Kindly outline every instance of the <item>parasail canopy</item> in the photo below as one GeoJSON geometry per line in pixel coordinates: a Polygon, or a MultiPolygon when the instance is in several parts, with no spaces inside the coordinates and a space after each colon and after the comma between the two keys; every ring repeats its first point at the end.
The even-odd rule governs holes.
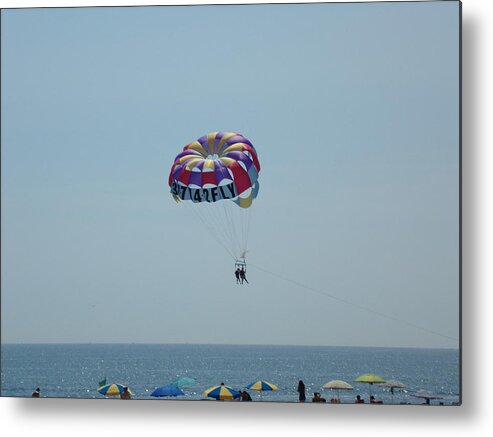
{"type": "Polygon", "coordinates": [[[259,192],[259,174],[261,169],[256,149],[250,140],[240,133],[220,131],[207,134],[186,145],[176,157],[172,165],[168,180],[171,194],[175,201],[187,205],[200,220],[207,231],[232,257],[238,263],[244,265],[247,252],[251,214],[251,207],[259,192]]]}
{"type": "Polygon", "coordinates": [[[260,166],[256,151],[252,143],[247,138],[240,134],[231,132],[212,132],[185,146],[182,152],[177,155],[171,169],[169,177],[169,185],[173,196],[177,201],[184,200],[196,203],[208,202],[213,203],[229,199],[242,208],[248,208],[257,196],[259,188],[258,179],[260,170],[260,166]]]}

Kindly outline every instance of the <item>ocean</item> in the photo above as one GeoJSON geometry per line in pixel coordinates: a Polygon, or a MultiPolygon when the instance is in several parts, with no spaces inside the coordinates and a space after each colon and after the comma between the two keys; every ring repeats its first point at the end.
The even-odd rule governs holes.
{"type": "Polygon", "coordinates": [[[183,388],[185,395],[173,400],[201,400],[205,389],[222,382],[236,389],[242,389],[248,384],[260,379],[275,383],[280,389],[276,391],[249,392],[254,401],[273,402],[298,402],[297,386],[299,379],[305,382],[307,402],[311,400],[314,392],[319,392],[328,400],[337,394],[321,388],[326,382],[336,379],[349,382],[355,389],[340,393],[341,403],[353,403],[358,393],[368,401],[369,390],[386,404],[422,404],[424,399],[414,397],[413,392],[426,389],[442,398],[430,402],[448,405],[459,401],[460,373],[459,350],[452,349],[377,348],[353,347],[238,345],[205,345],[115,344],[8,344],[1,346],[1,396],[30,397],[33,390],[40,386],[42,397],[71,398],[104,398],[97,392],[98,382],[106,378],[108,383],[116,382],[130,387],[134,399],[165,400],[149,396],[156,387],[167,384],[179,377],[192,377],[196,382],[183,388]],[[375,385],[353,382],[360,374],[374,373],[387,380],[397,380],[406,385],[405,389],[395,391],[394,396],[387,390],[375,385]]]}

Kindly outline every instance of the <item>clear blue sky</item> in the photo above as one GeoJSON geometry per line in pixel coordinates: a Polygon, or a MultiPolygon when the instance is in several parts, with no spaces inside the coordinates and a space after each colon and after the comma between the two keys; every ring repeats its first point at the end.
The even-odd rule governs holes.
{"type": "Polygon", "coordinates": [[[453,338],[458,338],[459,286],[459,185],[458,2],[390,3],[3,10],[2,15],[2,198],[1,333],[3,342],[125,342],[293,344],[458,347],[457,342],[330,298],[328,294],[453,338]],[[240,131],[254,142],[262,165],[260,193],[252,209],[249,262],[326,294],[320,294],[251,267],[248,287],[235,286],[230,256],[197,224],[196,217],[173,202],[166,179],[174,157],[189,141],[214,130],[240,131]]]}

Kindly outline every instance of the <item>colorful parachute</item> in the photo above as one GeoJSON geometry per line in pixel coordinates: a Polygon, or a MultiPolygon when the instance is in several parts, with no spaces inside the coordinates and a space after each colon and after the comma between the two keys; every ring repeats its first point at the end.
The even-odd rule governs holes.
{"type": "Polygon", "coordinates": [[[249,208],[257,196],[259,188],[258,178],[260,170],[260,166],[256,151],[251,142],[241,134],[230,132],[213,132],[200,138],[184,147],[183,151],[176,157],[169,176],[169,183],[173,197],[177,200],[188,200],[194,203],[209,202],[217,202],[223,200],[231,200],[242,208],[249,208]]]}
{"type": "Polygon", "coordinates": [[[172,196],[178,203],[183,202],[200,220],[209,234],[221,244],[237,262],[244,264],[248,243],[252,202],[258,196],[260,166],[256,150],[250,140],[238,133],[228,132],[214,132],[201,137],[184,147],[183,151],[176,156],[169,175],[169,185],[172,196]]]}

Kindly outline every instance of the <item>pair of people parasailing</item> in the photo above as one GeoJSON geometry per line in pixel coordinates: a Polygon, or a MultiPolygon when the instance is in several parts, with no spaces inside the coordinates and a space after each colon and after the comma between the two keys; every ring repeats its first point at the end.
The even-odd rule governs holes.
{"type": "Polygon", "coordinates": [[[246,271],[244,267],[242,265],[241,270],[238,266],[235,272],[235,276],[237,281],[237,284],[242,284],[245,282],[249,283],[247,279],[246,278],[246,271]]]}
{"type": "Polygon", "coordinates": [[[235,274],[238,285],[247,282],[245,256],[248,239],[251,207],[259,192],[259,184],[258,180],[261,169],[256,149],[248,138],[237,132],[217,131],[209,133],[186,145],[180,153],[176,156],[170,171],[168,181],[172,197],[177,203],[184,202],[194,204],[193,211],[197,213],[201,221],[217,240],[235,259],[235,274]],[[243,249],[241,255],[237,258],[237,249],[243,249]],[[214,204],[222,204],[223,208],[219,208],[214,204]]]}

